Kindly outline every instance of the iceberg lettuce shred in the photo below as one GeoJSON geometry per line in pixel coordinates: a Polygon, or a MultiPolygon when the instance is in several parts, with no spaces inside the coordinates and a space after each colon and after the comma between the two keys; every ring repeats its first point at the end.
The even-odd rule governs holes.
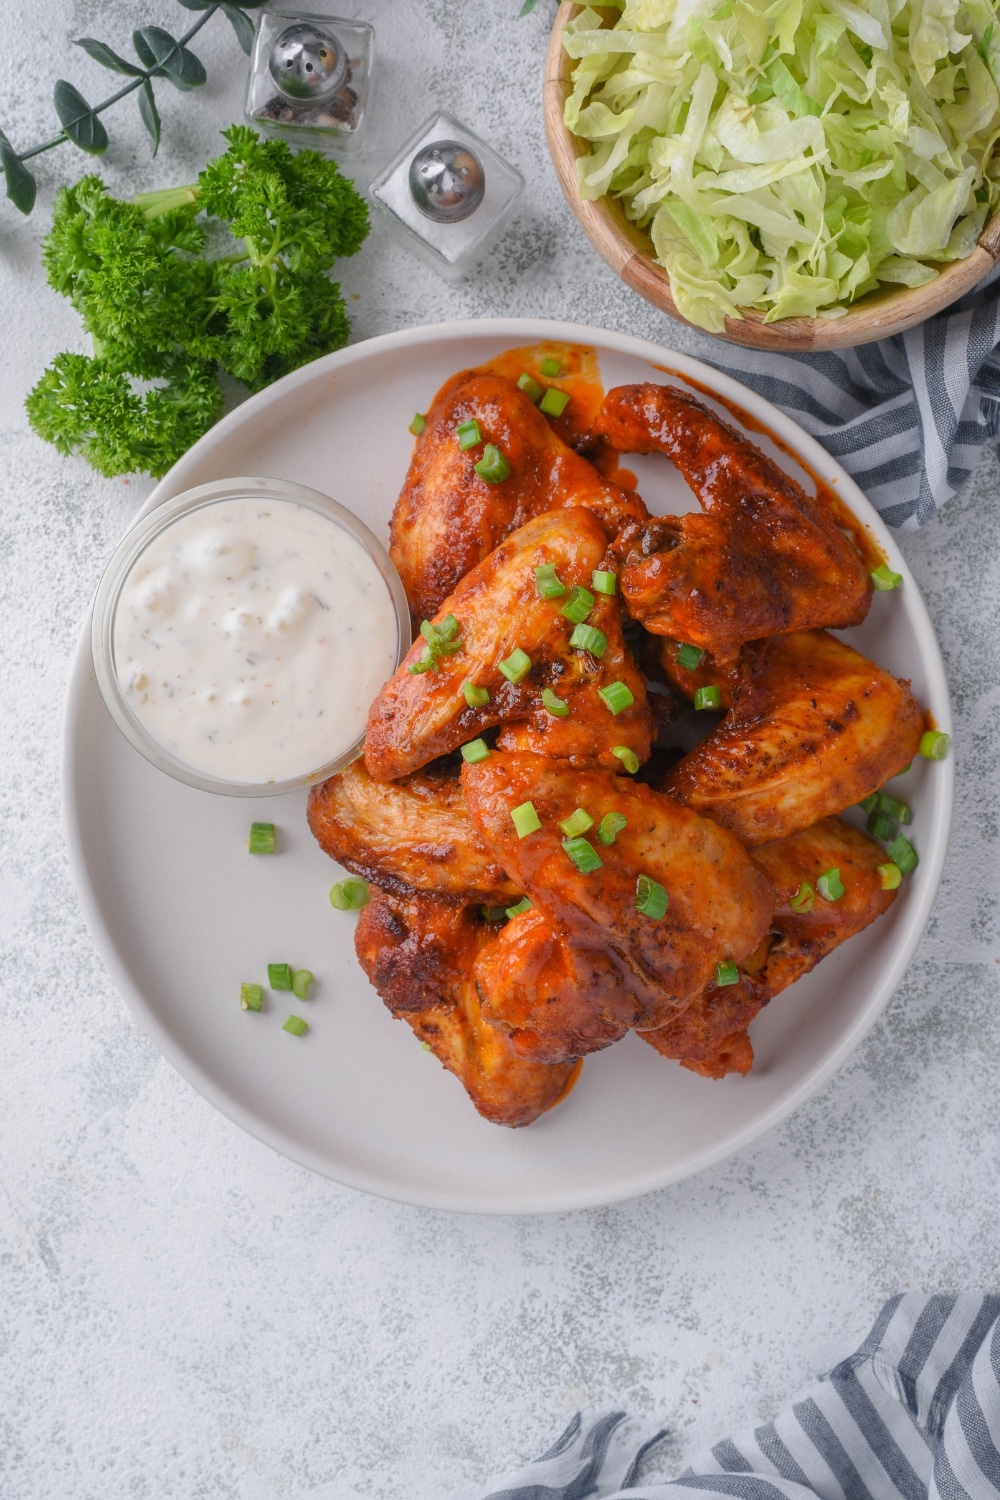
{"type": "Polygon", "coordinates": [[[619,18],[608,28],[600,11],[586,6],[564,29],[564,47],[575,63],[564,123],[591,147],[578,161],[579,189],[583,198],[617,197],[629,219],[648,232],[682,317],[714,333],[752,307],[770,322],[789,317],[842,316],[849,304],[882,282],[917,287],[936,278],[941,263],[967,257],[1000,195],[1000,27],[994,28],[1000,0],[618,0],[619,18]]]}

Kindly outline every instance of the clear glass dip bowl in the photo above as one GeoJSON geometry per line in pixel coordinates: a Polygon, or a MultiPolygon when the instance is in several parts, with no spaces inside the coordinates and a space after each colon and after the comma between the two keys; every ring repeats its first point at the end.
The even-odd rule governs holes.
{"type": "Polygon", "coordinates": [[[347,746],[309,770],[285,779],[252,782],[220,776],[187,763],[157,739],[132,707],[120,680],[115,656],[115,621],[124,589],[146,550],[182,517],[227,500],[288,501],[318,513],[345,531],[367,554],[385,585],[385,609],[394,617],[397,641],[394,667],[398,667],[411,643],[409,611],[401,580],[389,556],[371,531],[349,510],[321,492],[290,481],[258,477],[236,477],[197,486],[166,501],[132,525],[114,553],[99,585],[93,610],[92,651],[98,685],[111,716],[127,740],[153,765],[180,781],[205,791],[247,797],[278,795],[316,783],[349,765],[362,752],[363,732],[347,746]]]}

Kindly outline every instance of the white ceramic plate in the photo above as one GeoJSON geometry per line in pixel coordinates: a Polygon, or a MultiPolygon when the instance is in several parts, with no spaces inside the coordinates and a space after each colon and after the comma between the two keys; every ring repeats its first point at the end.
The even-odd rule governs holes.
{"type": "MultiPolygon", "coordinates": [[[[460,1087],[387,1011],[362,974],[353,952],[354,915],[332,910],[326,892],[340,871],[315,845],[305,823],[305,793],[256,801],[209,795],[173,781],[146,762],[117,731],[99,695],[90,658],[88,626],[73,671],[65,730],[65,805],[72,862],[94,937],[129,1004],[182,1075],[234,1121],[298,1162],[353,1187],[414,1204],[475,1212],[534,1213],[605,1204],[673,1183],[735,1152],[788,1115],[823,1084],[864,1037],[892,996],[926,922],[943,864],[951,811],[952,764],[917,760],[904,781],[921,862],[888,915],[773,1002],[751,1027],[757,1062],[750,1076],[709,1083],[665,1060],[634,1037],[588,1059],[569,1101],[528,1128],[511,1132],[480,1120],[460,1087]],[[262,1015],[240,1010],[239,982],[265,980],[268,961],[312,968],[318,979],[307,1004],[272,994],[262,1015]],[[253,819],[277,823],[282,844],[276,856],[248,856],[245,839],[253,819]],[[281,1031],[292,1009],[309,1017],[311,1030],[302,1040],[281,1031]]],[[[765,401],[697,362],[635,338],[556,322],[502,319],[439,325],[388,335],[316,361],[248,401],[213,428],[171,471],[147,502],[149,507],[188,487],[235,474],[255,473],[311,485],[348,505],[383,539],[412,448],[407,425],[449,375],[508,348],[553,339],[596,346],[605,386],[663,377],[666,366],[740,404],[833,485],[881,541],[904,586],[875,598],[867,622],[848,636],[862,651],[905,678],[942,729],[950,730],[948,695],[939,650],[923,603],[893,540],[854,484],[820,446],[765,401]]],[[[658,512],[691,510],[691,494],[665,459],[630,460],[647,504],[658,512]]]]}

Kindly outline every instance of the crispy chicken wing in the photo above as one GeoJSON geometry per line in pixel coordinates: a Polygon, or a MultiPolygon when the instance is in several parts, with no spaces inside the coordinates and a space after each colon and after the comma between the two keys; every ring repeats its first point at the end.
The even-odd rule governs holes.
{"type": "Polygon", "coordinates": [[[670,770],[659,785],[673,797],[733,831],[744,844],[755,846],[783,838],[863,799],[906,766],[917,752],[923,727],[922,713],[906,682],[897,679],[823,630],[779,636],[745,646],[735,704],[715,730],[670,770]]]}
{"type": "Polygon", "coordinates": [[[571,1089],[581,1066],[580,1062],[550,1066],[525,1060],[514,1053],[504,1036],[482,1018],[472,973],[476,955],[492,938],[497,928],[477,920],[474,908],[415,893],[405,896],[376,891],[362,911],[356,931],[356,950],[363,969],[393,1015],[406,1021],[417,1036],[462,1083],[479,1113],[490,1121],[512,1127],[526,1125],[561,1101],[571,1089]]]}
{"type": "Polygon", "coordinates": [[[637,522],[626,528],[618,544],[625,561],[620,581],[628,610],[648,629],[717,653],[731,652],[746,640],[821,626],[844,627],[860,623],[867,613],[873,591],[866,564],[821,499],[811,497],[741,433],[688,393],[671,385],[645,384],[615,388],[607,394],[597,422],[598,433],[623,453],[663,452],[675,463],[701,503],[704,513],[637,522]]]}
{"type": "Polygon", "coordinates": [[[753,856],[772,878],[778,898],[769,931],[756,951],[739,965],[739,983],[721,987],[712,982],[676,1020],[657,1030],[640,1032],[642,1039],[667,1056],[705,1077],[720,1078],[731,1072],[746,1074],[753,1063],[753,1049],[745,1029],[768,1001],[811,970],[823,957],[869,925],[891,905],[897,892],[883,889],[878,867],[886,857],[875,841],[836,818],[828,818],[792,836],[756,849],[753,856]],[[834,903],[817,896],[809,912],[794,911],[788,903],[805,881],[814,887],[819,874],[838,868],[845,894],[834,903]]]}
{"type": "Polygon", "coordinates": [[[569,644],[575,626],[560,613],[572,585],[590,586],[592,572],[605,561],[606,539],[602,525],[589,510],[578,507],[545,513],[516,531],[460,582],[434,619],[437,625],[450,615],[457,619],[462,648],[441,658],[433,671],[413,672],[427,649],[422,636],[371,706],[365,745],[365,761],[372,776],[381,781],[405,775],[501,723],[518,725],[516,744],[547,755],[619,765],[611,749],[625,745],[644,761],[651,751],[652,723],[644,680],[623,640],[620,602],[616,596],[598,594],[586,622],[604,635],[607,646],[601,658],[569,644]],[[568,594],[553,600],[539,597],[534,567],[552,562],[568,594]],[[597,694],[616,680],[628,687],[634,703],[615,716],[597,694]],[[509,681],[499,667],[517,648],[529,656],[532,670],[518,685],[509,681]],[[466,680],[490,693],[488,704],[470,708],[462,692],[466,680]],[[550,688],[569,710],[565,717],[554,716],[541,702],[544,688],[550,688]]]}
{"type": "Polygon", "coordinates": [[[393,783],[374,782],[361,759],[341,772],[310,790],[307,813],[310,828],[325,852],[347,868],[384,889],[407,895],[411,889],[454,897],[504,903],[517,901],[520,893],[487,850],[468,819],[456,766],[436,764],[393,783]]]}
{"type": "Polygon", "coordinates": [[[391,521],[390,554],[402,578],[417,627],[423,618],[431,619],[467,572],[489,555],[504,538],[535,515],[568,505],[589,507],[604,520],[614,535],[627,520],[639,520],[647,513],[639,498],[603,478],[593,465],[565,445],[527,395],[500,375],[468,371],[453,376],[436,396],[416,443],[411,464],[391,521]],[[484,442],[498,446],[511,466],[511,476],[500,484],[486,482],[473,467],[483,456],[482,442],[463,452],[455,435],[458,422],[476,420],[484,442]]]}
{"type": "Polygon", "coordinates": [[[504,961],[494,966],[486,953],[476,971],[485,1008],[492,1021],[518,1034],[522,1050],[551,1061],[605,1045],[628,1026],[661,1026],[707,984],[718,958],[745,958],[764,936],[774,905],[770,880],[731,836],[646,786],[596,767],[571,769],[564,763],[529,754],[493,754],[484,762],[463,767],[462,778],[470,817],[488,846],[548,924],[518,918],[499,941],[505,948],[504,961]],[[564,849],[560,824],[579,807],[594,820],[589,849],[599,854],[600,868],[583,874],[564,849]],[[638,880],[644,875],[665,888],[670,904],[659,919],[636,910],[638,880]],[[542,826],[519,839],[510,810],[530,801],[542,826]],[[604,817],[613,812],[627,819],[610,846],[595,837],[604,817]],[[573,950],[568,956],[557,951],[562,944],[573,950]]]}

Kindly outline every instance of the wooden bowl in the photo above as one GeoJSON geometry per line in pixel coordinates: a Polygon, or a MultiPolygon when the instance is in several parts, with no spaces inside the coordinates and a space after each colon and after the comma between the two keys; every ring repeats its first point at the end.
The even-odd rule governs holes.
{"type": "MultiPolygon", "coordinates": [[[[987,223],[972,254],[965,259],[943,264],[937,279],[919,288],[885,287],[862,297],[841,318],[791,318],[768,324],[758,312],[747,309],[743,319],[726,318],[724,339],[755,348],[805,352],[856,346],[903,332],[960,298],[989,272],[1000,256],[1000,215],[998,211],[987,223]]],[[[607,196],[595,201],[582,200],[577,189],[576,160],[588,151],[588,144],[570,133],[563,121],[565,99],[571,91],[572,62],[562,48],[562,29],[584,7],[564,0],[557,14],[546,58],[543,92],[545,124],[549,147],[561,187],[577,219],[594,248],[623,281],[660,310],[685,323],[672,298],[667,272],[655,261],[649,236],[627,219],[619,202],[607,196]]]]}

